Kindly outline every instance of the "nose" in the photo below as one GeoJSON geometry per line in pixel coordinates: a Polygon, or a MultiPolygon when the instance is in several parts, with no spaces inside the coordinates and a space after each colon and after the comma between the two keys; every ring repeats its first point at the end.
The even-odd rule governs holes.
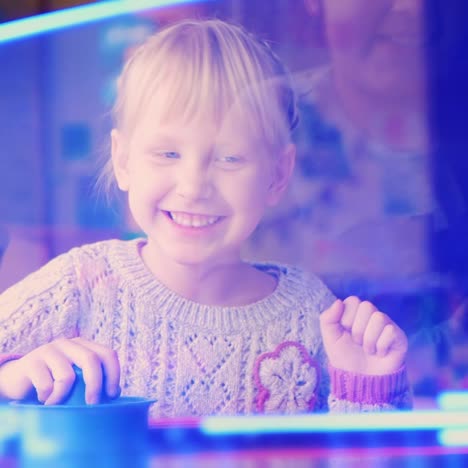
{"type": "Polygon", "coordinates": [[[209,199],[213,191],[213,183],[210,168],[203,164],[197,163],[187,163],[181,167],[177,179],[176,193],[181,197],[191,201],[197,201],[209,199]]]}

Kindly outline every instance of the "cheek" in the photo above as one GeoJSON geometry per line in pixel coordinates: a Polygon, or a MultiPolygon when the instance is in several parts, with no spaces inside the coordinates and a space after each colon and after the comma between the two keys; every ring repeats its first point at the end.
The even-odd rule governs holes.
{"type": "Polygon", "coordinates": [[[270,191],[269,188],[271,181],[265,177],[254,176],[233,184],[231,192],[233,198],[238,206],[244,210],[248,216],[254,215],[255,216],[261,215],[268,204],[268,200],[270,191]]]}
{"type": "Polygon", "coordinates": [[[131,169],[130,176],[131,189],[135,191],[148,194],[155,193],[164,189],[168,184],[172,174],[168,171],[154,166],[148,163],[144,162],[138,165],[135,164],[131,169]]]}
{"type": "Polygon", "coordinates": [[[167,189],[168,179],[155,176],[154,171],[150,170],[140,170],[132,173],[128,194],[130,206],[133,211],[137,211],[141,213],[151,210],[158,204],[167,189]]]}

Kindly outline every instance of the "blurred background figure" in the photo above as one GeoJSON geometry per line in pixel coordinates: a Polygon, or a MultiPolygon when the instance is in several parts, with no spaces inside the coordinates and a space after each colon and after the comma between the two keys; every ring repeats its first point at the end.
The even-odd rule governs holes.
{"type": "Polygon", "coordinates": [[[337,295],[355,294],[373,301],[383,310],[394,310],[394,319],[410,334],[413,351],[408,360],[417,395],[433,397],[441,389],[459,387],[466,379],[468,365],[459,346],[467,337],[463,327],[466,323],[466,277],[466,209],[466,140],[459,126],[464,120],[461,104],[464,87],[462,77],[466,75],[466,58],[461,57],[464,30],[459,19],[467,7],[461,3],[448,5],[430,0],[303,0],[310,28],[314,28],[310,45],[322,60],[309,68],[301,61],[296,77],[302,96],[300,106],[302,119],[296,137],[299,148],[295,181],[280,216],[269,218],[257,234],[257,242],[250,247],[253,255],[267,249],[322,275],[337,295]]]}
{"type": "Polygon", "coordinates": [[[426,150],[427,144],[426,119],[427,95],[426,51],[431,45],[431,35],[427,28],[423,0],[377,0],[370,3],[363,0],[304,0],[309,14],[321,17],[322,32],[330,56],[328,99],[334,98],[348,123],[367,143],[378,143],[393,150],[418,152],[426,150]]]}
{"type": "Polygon", "coordinates": [[[426,55],[433,44],[431,34],[427,29],[422,0],[377,0],[370,3],[364,0],[304,0],[311,24],[317,25],[328,59],[318,66],[297,74],[297,83],[302,92],[300,105],[302,122],[296,136],[299,147],[297,176],[284,209],[284,219],[270,219],[259,233],[256,249],[267,242],[278,242],[278,252],[283,252],[286,260],[291,259],[325,275],[339,294],[414,293],[432,276],[428,216],[433,210],[431,183],[430,141],[428,127],[426,55]],[[283,232],[275,227],[282,223],[283,232]],[[276,234],[268,233],[269,226],[276,234]]]}

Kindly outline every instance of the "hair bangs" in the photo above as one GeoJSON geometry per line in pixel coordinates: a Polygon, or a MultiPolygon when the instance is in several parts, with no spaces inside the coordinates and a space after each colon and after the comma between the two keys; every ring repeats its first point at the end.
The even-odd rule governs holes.
{"type": "Polygon", "coordinates": [[[232,32],[232,27],[218,22],[207,22],[207,26],[202,28],[199,23],[186,22],[176,34],[171,34],[173,27],[168,28],[139,50],[126,66],[130,69],[123,76],[128,75],[122,84],[121,101],[116,103],[115,114],[117,125],[131,131],[142,113],[150,106],[160,112],[158,116],[162,122],[176,118],[186,122],[198,118],[208,119],[222,123],[225,119],[234,116],[246,122],[252,130],[258,133],[259,138],[272,145],[284,144],[289,135],[288,124],[285,120],[280,95],[283,84],[274,67],[263,58],[264,51],[253,48],[249,41],[232,32]]]}
{"type": "Polygon", "coordinates": [[[176,118],[183,121],[189,121],[199,119],[210,119],[216,122],[221,121],[223,116],[229,109],[233,96],[223,87],[224,75],[211,55],[203,54],[199,52],[205,50],[206,44],[200,43],[207,39],[199,34],[193,37],[186,36],[186,41],[177,41],[171,51],[171,59],[164,72],[160,86],[154,90],[154,99],[153,104],[160,109],[162,120],[172,120],[176,118]]]}

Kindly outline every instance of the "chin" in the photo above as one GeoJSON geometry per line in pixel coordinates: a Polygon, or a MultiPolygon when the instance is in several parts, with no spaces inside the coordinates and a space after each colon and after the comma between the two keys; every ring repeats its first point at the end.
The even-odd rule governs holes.
{"type": "Polygon", "coordinates": [[[181,266],[193,267],[200,266],[210,263],[211,257],[206,255],[203,255],[199,252],[182,252],[178,252],[168,256],[177,264],[181,266]]]}
{"type": "Polygon", "coordinates": [[[207,263],[207,261],[202,259],[196,258],[189,258],[177,259],[177,258],[173,260],[178,264],[178,265],[186,267],[194,267],[201,266],[207,263]]]}
{"type": "Polygon", "coordinates": [[[172,252],[172,255],[168,255],[172,260],[172,261],[181,266],[193,268],[198,267],[207,267],[224,264],[229,264],[236,263],[240,256],[240,254],[236,256],[235,254],[230,255],[219,252],[215,253],[205,252],[205,253],[191,249],[192,250],[183,252],[179,250],[178,252],[172,252]]]}

